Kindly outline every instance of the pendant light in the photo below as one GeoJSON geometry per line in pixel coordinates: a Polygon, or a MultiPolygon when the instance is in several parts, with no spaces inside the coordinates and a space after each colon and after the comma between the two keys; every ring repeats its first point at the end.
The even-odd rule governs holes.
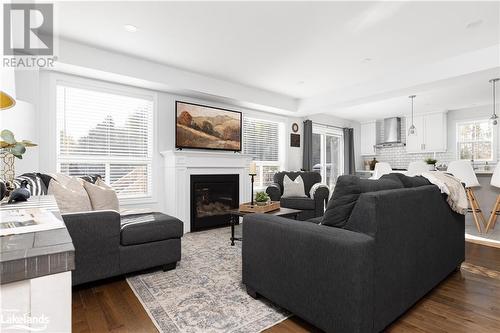
{"type": "Polygon", "coordinates": [[[412,95],[408,97],[411,99],[411,125],[408,130],[408,136],[412,136],[416,135],[416,128],[414,124],[414,117],[413,119],[414,113],[414,99],[416,96],[417,95],[412,95]]]}
{"type": "Polygon", "coordinates": [[[493,104],[493,113],[490,118],[490,123],[493,125],[497,125],[498,123],[498,117],[496,113],[496,82],[500,80],[500,78],[497,78],[489,80],[490,83],[492,83],[493,104]]]}

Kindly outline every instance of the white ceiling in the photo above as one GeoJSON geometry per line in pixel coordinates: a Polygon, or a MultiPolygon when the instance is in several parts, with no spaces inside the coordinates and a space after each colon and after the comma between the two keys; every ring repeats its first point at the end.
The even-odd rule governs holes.
{"type": "MultiPolygon", "coordinates": [[[[65,2],[56,4],[55,20],[56,31],[61,37],[94,46],[151,60],[156,62],[263,89],[306,101],[317,96],[327,96],[392,77],[401,76],[417,68],[446,61],[451,58],[500,44],[500,2],[250,2],[65,2]],[[123,30],[123,24],[132,24],[138,27],[139,31],[132,33],[123,30]]],[[[489,87],[484,74],[467,83],[450,81],[449,87],[437,89],[434,93],[428,92],[429,103],[441,108],[449,109],[463,103],[484,103],[489,87]],[[466,86],[469,97],[457,103],[458,98],[463,96],[459,90],[466,86]]],[[[341,117],[362,120],[371,112],[378,112],[375,104],[383,102],[358,103],[358,108],[352,105],[347,108],[327,107],[334,101],[327,101],[316,109],[307,112],[329,112],[341,117]]],[[[402,96],[393,96],[385,102],[397,108],[399,103],[390,104],[390,100],[397,100],[402,96]]],[[[428,82],[430,87],[436,78],[429,75],[428,82]]],[[[422,91],[426,90],[420,79],[418,85],[422,91]]],[[[499,73],[498,67],[487,74],[499,73]]],[[[385,105],[378,111],[391,109],[385,105]]],[[[362,100],[362,96],[356,96],[356,100],[362,100]]]]}

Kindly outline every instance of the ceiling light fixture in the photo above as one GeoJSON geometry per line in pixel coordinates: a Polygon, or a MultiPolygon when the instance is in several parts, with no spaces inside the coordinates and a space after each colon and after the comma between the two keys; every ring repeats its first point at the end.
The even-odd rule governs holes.
{"type": "Polygon", "coordinates": [[[411,100],[411,125],[408,131],[408,136],[412,136],[416,135],[416,128],[414,124],[414,98],[417,96],[415,95],[410,95],[409,97],[411,100]]]}
{"type": "Polygon", "coordinates": [[[496,84],[499,80],[500,82],[500,78],[495,78],[488,81],[491,83],[492,83],[492,87],[493,103],[493,113],[490,118],[490,121],[492,125],[497,125],[498,123],[498,117],[496,113],[496,84]]]}
{"type": "Polygon", "coordinates": [[[138,30],[139,29],[135,26],[130,24],[126,24],[122,27],[128,32],[137,32],[138,30]]]}

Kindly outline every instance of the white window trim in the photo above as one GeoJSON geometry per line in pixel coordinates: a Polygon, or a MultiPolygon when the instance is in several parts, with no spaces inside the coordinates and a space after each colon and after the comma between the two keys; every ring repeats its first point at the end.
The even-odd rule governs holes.
{"type": "MultiPolygon", "coordinates": [[[[321,147],[320,148],[320,164],[324,165],[326,158],[325,154],[326,150],[326,141],[325,135],[331,135],[340,137],[340,147],[344,147],[344,133],[342,129],[326,125],[317,124],[313,124],[313,128],[312,130],[313,134],[318,134],[322,135],[320,143],[321,147]]],[[[341,158],[341,162],[339,168],[339,176],[344,174],[344,168],[345,158],[344,154],[340,153],[341,158]]],[[[330,184],[326,184],[326,178],[322,179],[322,183],[323,183],[330,187],[330,184]]],[[[334,184],[331,186],[334,187],[334,184]]],[[[323,177],[323,173],[321,176],[323,177]]],[[[326,174],[326,167],[325,172],[326,174]]]]}
{"type": "MultiPolygon", "coordinates": [[[[498,156],[498,149],[499,145],[498,142],[499,138],[498,125],[496,126],[492,126],[492,159],[486,159],[474,160],[475,163],[482,164],[487,162],[492,163],[490,162],[496,163],[498,156]]],[[[467,119],[463,119],[456,122],[455,131],[455,139],[456,143],[455,146],[456,152],[456,156],[457,160],[463,160],[460,158],[459,139],[459,126],[462,125],[474,122],[489,122],[489,119],[483,118],[469,118],[467,119]]]]}
{"type": "MultiPolygon", "coordinates": [[[[154,180],[159,179],[159,169],[160,158],[158,152],[158,96],[157,92],[120,84],[106,82],[95,79],[84,78],[55,72],[45,73],[42,75],[49,75],[48,82],[48,100],[42,106],[42,108],[46,107],[47,117],[43,117],[39,116],[41,126],[48,125],[46,127],[51,135],[40,142],[40,146],[47,146],[40,154],[46,153],[47,159],[45,163],[40,163],[40,169],[49,172],[57,172],[58,154],[57,150],[59,137],[57,134],[57,90],[56,88],[59,84],[73,87],[107,92],[115,94],[151,99],[153,102],[153,113],[152,126],[153,132],[152,137],[151,178],[151,185],[150,192],[147,196],[119,198],[120,205],[151,204],[158,204],[159,190],[158,182],[154,180]]],[[[120,157],[114,158],[107,157],[106,161],[113,160],[120,161],[120,157]]],[[[99,157],[92,156],[92,162],[99,162],[99,157]]],[[[132,163],[139,162],[139,159],[132,159],[132,163]]],[[[46,82],[44,79],[39,82],[46,82]]]]}
{"type": "MultiPolygon", "coordinates": [[[[248,112],[243,114],[242,124],[245,124],[245,119],[249,119],[259,121],[263,121],[278,124],[278,155],[279,153],[278,161],[255,161],[259,175],[258,179],[263,180],[263,166],[275,166],[279,167],[279,171],[283,171],[285,168],[285,163],[287,155],[286,136],[285,125],[285,121],[280,118],[271,117],[271,119],[266,119],[262,114],[261,116],[248,112]]],[[[263,184],[254,183],[254,190],[259,191],[264,191],[268,185],[263,184]]],[[[245,131],[245,127],[241,130],[245,131]]]]}

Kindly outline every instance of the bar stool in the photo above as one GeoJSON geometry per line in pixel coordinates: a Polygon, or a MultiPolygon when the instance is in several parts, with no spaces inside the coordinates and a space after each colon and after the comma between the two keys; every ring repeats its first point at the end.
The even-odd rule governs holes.
{"type": "Polygon", "coordinates": [[[465,160],[451,161],[448,167],[447,172],[452,174],[462,182],[465,183],[465,188],[467,196],[470,206],[469,211],[472,212],[474,220],[479,233],[481,233],[481,228],[480,221],[485,227],[486,222],[478,201],[474,193],[473,188],[481,186],[473,169],[470,161],[465,160]]]}
{"type": "MultiPolygon", "coordinates": [[[[485,232],[486,233],[488,232],[491,227],[492,230],[495,226],[497,217],[500,213],[500,193],[497,197],[486,227],[485,232]]],[[[495,187],[500,188],[500,163],[497,163],[493,174],[491,180],[490,184],[495,187]]]]}
{"type": "Polygon", "coordinates": [[[429,172],[429,168],[428,164],[423,161],[415,161],[410,163],[409,162],[408,170],[406,174],[408,176],[415,176],[420,175],[425,172],[429,172]]]}
{"type": "Polygon", "coordinates": [[[369,178],[372,179],[378,179],[384,175],[392,172],[392,169],[389,163],[383,162],[377,162],[375,165],[373,176],[369,178]]]}

